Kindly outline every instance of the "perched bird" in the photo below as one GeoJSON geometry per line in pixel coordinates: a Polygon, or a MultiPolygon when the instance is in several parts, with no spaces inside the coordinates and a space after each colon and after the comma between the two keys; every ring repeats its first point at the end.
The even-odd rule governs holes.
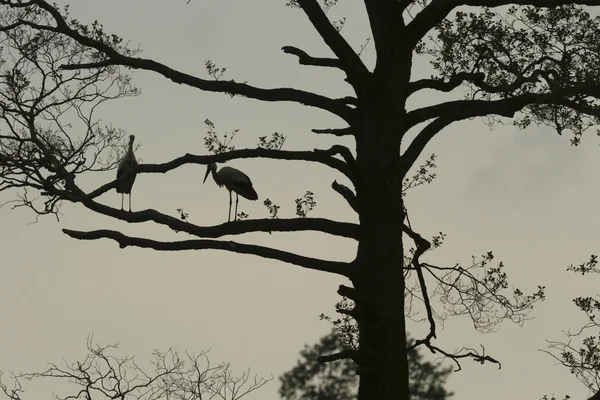
{"type": "Polygon", "coordinates": [[[128,151],[119,163],[117,171],[117,179],[126,174],[132,173],[128,178],[121,182],[116,187],[116,192],[122,194],[122,201],[121,210],[123,210],[124,193],[129,195],[129,210],[131,213],[131,192],[136,176],[135,169],[138,165],[133,151],[134,135],[130,135],[128,151]]]}
{"type": "Polygon", "coordinates": [[[231,167],[222,167],[217,173],[217,166],[215,162],[207,166],[207,170],[204,179],[203,183],[205,183],[208,176],[212,171],[212,176],[216,184],[220,187],[225,186],[229,193],[229,205],[228,222],[230,222],[230,216],[232,204],[232,197],[231,193],[233,190],[236,194],[235,220],[237,220],[237,212],[239,200],[238,194],[247,199],[254,201],[258,199],[257,193],[254,189],[251,181],[249,177],[241,171],[231,167]]]}

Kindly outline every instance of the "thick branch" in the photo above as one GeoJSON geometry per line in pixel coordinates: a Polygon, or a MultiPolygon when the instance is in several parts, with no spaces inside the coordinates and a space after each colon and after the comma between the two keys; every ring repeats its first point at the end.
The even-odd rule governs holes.
{"type": "Polygon", "coordinates": [[[430,140],[445,127],[454,122],[475,117],[493,114],[508,117],[513,117],[515,113],[530,104],[552,104],[567,107],[582,113],[600,118],[600,109],[568,100],[566,96],[581,95],[585,94],[591,96],[600,97],[600,89],[596,87],[580,88],[570,87],[543,94],[529,93],[509,98],[489,101],[485,100],[460,100],[447,102],[411,111],[407,115],[410,127],[436,117],[436,119],[424,128],[415,138],[402,156],[402,171],[403,175],[409,170],[430,140]]]}
{"type": "Polygon", "coordinates": [[[583,86],[579,88],[575,87],[558,89],[551,93],[528,93],[513,97],[491,101],[481,100],[460,100],[447,102],[411,111],[406,115],[412,126],[435,117],[446,117],[451,118],[453,122],[468,118],[493,114],[509,117],[513,117],[515,113],[530,104],[552,104],[567,107],[588,115],[600,117],[600,109],[573,101],[568,99],[569,96],[592,96],[600,99],[600,87],[583,86]]]}
{"type": "MultiPolygon", "coordinates": [[[[346,161],[346,165],[352,170],[356,161],[350,150],[346,147],[341,145],[333,145],[332,147],[326,150],[318,149],[313,149],[314,153],[323,155],[327,155],[332,156],[338,154],[346,161]]],[[[354,176],[350,176],[346,175],[353,181],[354,176]]]]}
{"type": "MultiPolygon", "coordinates": [[[[84,64],[64,65],[60,68],[73,70],[110,65],[121,65],[137,69],[153,71],[160,74],[176,83],[189,85],[204,91],[225,93],[239,95],[259,100],[271,102],[280,101],[291,101],[328,111],[340,117],[349,122],[351,117],[351,108],[347,107],[343,102],[309,92],[288,88],[264,89],[241,83],[230,81],[205,80],[173,69],[154,60],[127,56],[120,53],[109,45],[81,34],[68,26],[67,22],[57,9],[44,0],[34,0],[35,4],[51,14],[56,23],[56,27],[48,26],[33,26],[39,29],[48,30],[64,34],[72,38],[81,44],[97,50],[107,56],[107,61],[84,64]]],[[[26,21],[27,25],[33,25],[26,21]]]]}
{"type": "Polygon", "coordinates": [[[337,353],[321,356],[316,359],[320,363],[325,363],[337,361],[345,359],[351,359],[356,362],[358,362],[358,352],[355,350],[351,350],[347,349],[337,353]]]}
{"type": "Polygon", "coordinates": [[[347,42],[331,23],[320,6],[317,0],[299,0],[297,1],[319,34],[340,61],[343,69],[348,76],[349,83],[356,89],[360,89],[370,73],[359,57],[347,42]]]}
{"type": "Polygon", "coordinates": [[[348,203],[354,211],[358,213],[359,211],[356,196],[349,188],[344,185],[340,184],[335,180],[332,184],[332,188],[341,195],[348,203]]]}
{"type": "Polygon", "coordinates": [[[217,238],[229,235],[238,235],[253,232],[286,232],[315,231],[352,239],[358,240],[359,228],[356,224],[332,221],[327,219],[317,218],[271,219],[241,220],[208,227],[198,226],[174,217],[163,214],[155,210],[149,209],[137,212],[131,212],[120,210],[89,200],[81,201],[85,207],[98,213],[131,223],[154,222],[168,227],[175,231],[184,232],[202,238],[217,238]]]}
{"type": "MultiPolygon", "coordinates": [[[[349,165],[343,161],[332,156],[339,154],[352,163],[355,161],[349,149],[340,145],[335,145],[328,149],[324,150],[320,149],[316,149],[312,151],[295,151],[275,150],[258,148],[256,149],[243,149],[231,151],[213,155],[199,155],[187,154],[165,163],[159,164],[142,164],[138,166],[137,173],[165,173],[186,164],[195,164],[206,165],[216,162],[222,163],[233,159],[256,158],[262,158],[316,162],[324,164],[341,172],[352,181],[354,182],[354,176],[349,165]]],[[[117,180],[110,182],[89,193],[84,199],[93,199],[103,194],[116,187],[120,179],[125,181],[126,177],[123,177],[117,180]]]]}
{"type": "Polygon", "coordinates": [[[462,6],[497,7],[507,5],[529,5],[537,7],[543,7],[554,8],[561,5],[572,4],[593,6],[594,5],[600,5],[600,0],[433,0],[429,5],[418,14],[415,17],[407,26],[409,35],[405,38],[411,47],[420,40],[432,29],[448,16],[453,9],[462,6]]]}
{"type": "Polygon", "coordinates": [[[386,64],[390,56],[396,51],[399,44],[404,42],[404,27],[403,12],[406,7],[399,1],[364,0],[365,5],[372,34],[377,58],[377,65],[381,63],[386,64]]]}
{"type": "Polygon", "coordinates": [[[294,55],[298,57],[298,62],[302,65],[312,66],[329,67],[338,68],[342,69],[341,63],[338,59],[332,58],[319,58],[313,57],[309,55],[304,51],[298,48],[291,46],[284,46],[281,50],[285,53],[294,55]]]}
{"type": "Polygon", "coordinates": [[[120,248],[131,246],[145,248],[149,248],[160,251],[204,250],[208,249],[221,250],[244,254],[251,254],[265,258],[273,259],[307,268],[346,276],[350,264],[342,262],[327,261],[303,256],[279,250],[261,246],[237,243],[232,241],[200,240],[191,240],[175,242],[164,242],[141,238],[127,236],[119,232],[110,230],[100,230],[85,232],[63,229],[63,232],[73,238],[81,240],[96,240],[104,238],[113,240],[119,243],[120,248]]]}
{"type": "Polygon", "coordinates": [[[447,118],[438,118],[430,123],[415,137],[401,157],[401,169],[400,173],[402,177],[410,170],[429,141],[438,133],[453,121],[447,118]]]}
{"type": "Polygon", "coordinates": [[[329,134],[337,136],[343,136],[354,135],[354,131],[350,126],[346,128],[322,129],[314,129],[310,130],[314,133],[319,134],[329,134]]]}

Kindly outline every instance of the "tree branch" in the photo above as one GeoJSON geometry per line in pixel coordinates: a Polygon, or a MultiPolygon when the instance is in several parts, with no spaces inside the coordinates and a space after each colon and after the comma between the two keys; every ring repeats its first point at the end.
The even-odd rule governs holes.
{"type": "MultiPolygon", "coordinates": [[[[48,26],[36,26],[27,21],[23,22],[37,29],[48,30],[64,34],[85,46],[95,49],[106,56],[108,60],[93,63],[64,65],[59,68],[70,70],[93,68],[110,65],[121,65],[136,69],[152,71],[160,74],[176,83],[188,85],[204,91],[239,95],[263,101],[273,102],[280,101],[290,101],[325,110],[330,112],[349,122],[351,118],[352,109],[346,106],[343,101],[331,99],[327,97],[296,89],[288,88],[264,89],[241,83],[230,81],[205,80],[173,69],[154,60],[128,56],[120,53],[108,44],[81,34],[77,31],[69,27],[67,22],[57,9],[44,0],[32,0],[37,6],[51,14],[56,23],[56,27],[48,26]]],[[[312,2],[316,0],[304,0],[312,2]]]]}
{"type": "Polygon", "coordinates": [[[354,211],[358,213],[359,211],[356,196],[349,188],[344,185],[340,184],[335,180],[332,184],[332,189],[339,193],[348,203],[354,211]]]}
{"type": "Polygon", "coordinates": [[[468,118],[493,114],[509,117],[513,117],[515,113],[530,104],[553,104],[568,107],[589,115],[600,117],[600,109],[591,106],[578,103],[568,99],[569,96],[584,95],[600,98],[600,87],[583,86],[557,89],[550,93],[527,93],[512,97],[496,100],[456,100],[425,107],[408,112],[406,117],[411,127],[415,125],[436,117],[444,117],[449,119],[453,122],[468,118]]]}
{"type": "Polygon", "coordinates": [[[496,100],[460,100],[447,102],[414,110],[406,114],[410,127],[433,118],[437,118],[424,128],[415,138],[401,157],[402,173],[407,173],[429,141],[444,128],[454,122],[470,118],[492,114],[508,117],[513,117],[515,113],[530,104],[552,104],[567,107],[582,113],[600,118],[600,109],[593,106],[578,103],[567,98],[568,96],[581,95],[587,95],[600,98],[600,88],[594,87],[580,88],[575,87],[557,89],[553,92],[540,94],[534,93],[528,93],[513,97],[496,100]]]}
{"type": "Polygon", "coordinates": [[[401,157],[400,167],[401,169],[400,173],[402,177],[410,170],[429,141],[438,133],[447,126],[453,122],[451,119],[445,118],[438,118],[422,129],[416,137],[415,137],[401,157]]]}
{"type": "Polygon", "coordinates": [[[337,361],[345,359],[350,359],[358,363],[358,351],[354,350],[347,349],[340,352],[332,354],[321,356],[316,359],[320,363],[325,363],[337,361]]]}
{"type": "Polygon", "coordinates": [[[349,223],[332,221],[327,219],[319,218],[267,219],[243,220],[207,227],[195,225],[177,218],[160,213],[155,210],[149,209],[137,212],[129,212],[113,208],[94,202],[82,202],[86,207],[101,214],[131,223],[153,222],[167,226],[173,230],[187,233],[202,238],[217,238],[229,235],[239,235],[252,232],[287,232],[316,231],[346,238],[358,240],[359,225],[349,223]]]}
{"type": "Polygon", "coordinates": [[[354,135],[354,131],[350,126],[346,128],[324,129],[314,129],[310,130],[314,133],[319,134],[331,134],[337,136],[343,136],[354,135]]]}
{"type": "Polygon", "coordinates": [[[418,14],[415,17],[407,26],[408,34],[406,38],[409,46],[413,46],[450,14],[453,9],[462,6],[497,7],[507,5],[529,5],[539,7],[554,8],[561,5],[572,4],[593,6],[594,5],[600,5],[600,0],[434,0],[418,14]]]}
{"type": "MultiPolygon", "coordinates": [[[[346,147],[341,145],[333,145],[332,147],[326,150],[320,149],[313,149],[314,153],[319,154],[331,156],[338,154],[346,161],[346,165],[352,170],[354,167],[356,161],[350,150],[346,147]]],[[[350,176],[346,175],[348,177],[353,181],[354,175],[350,176]]]]}
{"type": "Polygon", "coordinates": [[[485,73],[476,73],[460,72],[452,76],[446,83],[443,79],[423,79],[412,82],[409,85],[408,91],[410,95],[424,89],[431,89],[445,92],[449,92],[460,86],[464,82],[468,81],[473,83],[485,80],[485,73]]]}
{"type": "Polygon", "coordinates": [[[305,13],[319,34],[340,61],[342,68],[347,74],[349,83],[359,92],[365,80],[370,74],[370,73],[359,57],[347,42],[331,23],[320,6],[317,0],[296,0],[305,13]]]}
{"type": "Polygon", "coordinates": [[[338,59],[332,58],[317,58],[310,56],[304,51],[296,47],[290,46],[284,46],[281,50],[285,53],[294,55],[298,57],[298,62],[302,65],[312,66],[329,67],[337,68],[342,69],[341,63],[338,59]]]}
{"type": "Polygon", "coordinates": [[[351,264],[341,262],[327,261],[303,256],[279,250],[261,246],[247,244],[243,244],[231,241],[203,240],[190,240],[174,242],[166,242],[127,236],[117,231],[107,230],[99,230],[86,232],[63,229],[64,233],[73,238],[81,240],[86,240],[111,239],[119,243],[120,248],[131,246],[143,248],[148,248],[160,251],[207,250],[205,249],[223,250],[243,254],[250,254],[300,266],[304,268],[316,270],[347,276],[348,271],[351,264]]]}
{"type": "Polygon", "coordinates": [[[430,330],[424,341],[429,343],[432,338],[437,338],[436,333],[436,324],[433,316],[433,312],[427,290],[426,284],[419,259],[425,252],[431,248],[431,243],[419,234],[413,231],[410,227],[403,223],[403,230],[414,242],[417,248],[416,249],[411,262],[416,271],[419,282],[421,288],[421,292],[426,310],[428,321],[430,326],[430,330]]]}
{"type": "MultiPolygon", "coordinates": [[[[187,154],[165,163],[159,164],[140,164],[136,173],[165,173],[186,164],[195,164],[206,165],[216,162],[222,163],[234,159],[257,158],[263,158],[300,161],[316,162],[324,164],[341,172],[354,183],[355,177],[350,165],[332,156],[339,154],[348,161],[355,162],[350,150],[343,146],[339,145],[335,145],[328,149],[315,149],[312,151],[296,151],[276,150],[259,148],[255,149],[245,149],[235,150],[218,154],[208,155],[199,155],[187,154]]],[[[121,177],[102,186],[91,192],[79,200],[93,199],[103,194],[116,187],[119,181],[124,181],[128,177],[121,177]]]]}

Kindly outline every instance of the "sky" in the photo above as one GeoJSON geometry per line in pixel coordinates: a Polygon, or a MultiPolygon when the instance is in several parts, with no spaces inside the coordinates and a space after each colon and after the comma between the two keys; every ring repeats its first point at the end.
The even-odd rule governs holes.
{"type": "MultiPolygon", "coordinates": [[[[65,204],[60,222],[48,217],[33,225],[34,215],[23,209],[0,208],[2,256],[0,287],[2,326],[0,333],[0,370],[37,371],[54,361],[83,359],[87,335],[92,333],[99,343],[119,341],[122,354],[148,359],[155,348],[197,352],[209,349],[212,362],[227,361],[238,372],[250,367],[255,374],[276,377],[295,365],[300,350],[329,331],[331,326],[317,317],[322,313],[333,314],[342,278],[260,258],[215,251],[166,252],[120,247],[110,240],[79,242],[62,234],[61,228],[85,230],[114,229],[132,235],[161,239],[177,236],[157,224],[131,225],[96,215],[77,205],[65,204]]],[[[411,190],[407,202],[413,227],[427,238],[441,231],[448,235],[446,243],[428,258],[441,264],[468,263],[471,256],[493,250],[497,260],[504,261],[511,283],[528,293],[541,284],[547,287],[548,300],[538,306],[523,327],[504,322],[496,333],[479,334],[467,318],[451,318],[438,333],[438,344],[448,350],[484,345],[487,353],[501,360],[502,368],[465,361],[461,372],[452,375],[447,385],[457,399],[540,399],[544,394],[586,399],[589,393],[570,373],[541,351],[548,340],[563,340],[563,331],[586,322],[570,300],[577,295],[596,295],[595,280],[566,272],[566,265],[582,262],[598,249],[597,197],[598,139],[589,134],[578,148],[570,146],[569,139],[544,126],[520,131],[508,125],[490,129],[479,120],[456,123],[439,134],[422,156],[437,153],[438,177],[432,184],[411,190]]],[[[71,14],[83,22],[101,21],[108,32],[119,35],[142,47],[143,55],[185,72],[205,76],[204,61],[227,67],[227,77],[262,87],[290,86],[333,96],[348,94],[341,72],[298,65],[295,57],[281,53],[281,46],[295,45],[318,57],[330,53],[301,11],[287,8],[281,0],[230,1],[203,0],[159,2],[79,0],[71,4],[71,14]]],[[[149,163],[165,162],[186,153],[204,154],[205,118],[211,119],[220,133],[240,128],[235,147],[255,147],[259,136],[280,132],[287,136],[285,149],[328,148],[337,139],[311,134],[311,128],[344,127],[339,120],[317,110],[289,103],[267,103],[209,93],[173,83],[153,73],[137,71],[133,82],[143,90],[140,97],[115,101],[100,110],[102,119],[135,135],[141,146],[136,155],[149,163]]],[[[319,206],[309,216],[356,222],[356,216],[330,186],[333,180],[346,181],[322,165],[272,160],[236,160],[228,163],[250,175],[260,198],[256,203],[240,199],[240,210],[256,219],[268,216],[262,199],[269,198],[281,206],[281,217],[294,217],[294,199],[311,189],[319,206]]],[[[196,224],[209,226],[225,222],[229,194],[210,180],[203,184],[203,166],[186,166],[164,175],[138,175],[132,199],[134,210],[152,208],[173,216],[182,207],[196,224]]],[[[277,234],[256,233],[235,240],[260,243],[324,259],[352,261],[356,242],[316,233],[277,234]]],[[[370,33],[361,1],[347,1],[331,12],[335,18],[346,16],[345,38],[358,50],[370,33]]],[[[277,400],[277,378],[247,399],[277,400]]],[[[93,175],[82,185],[89,189],[111,180],[114,172],[93,175]]],[[[112,191],[100,197],[103,203],[119,208],[120,196],[112,191]]],[[[22,400],[45,398],[51,393],[33,388],[22,400]]],[[[427,92],[415,102],[440,102],[435,93],[427,92]]],[[[410,333],[417,337],[427,326],[410,324],[410,333]]],[[[372,66],[372,45],[362,55],[366,63],[372,66]]],[[[428,70],[423,62],[414,69],[428,70]]],[[[0,201],[15,194],[2,193],[0,201]]]]}

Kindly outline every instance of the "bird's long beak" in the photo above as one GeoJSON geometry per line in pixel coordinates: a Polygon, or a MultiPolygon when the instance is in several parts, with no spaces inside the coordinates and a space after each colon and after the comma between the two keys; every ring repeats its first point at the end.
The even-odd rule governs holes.
{"type": "Polygon", "coordinates": [[[204,184],[210,172],[210,170],[208,167],[204,178],[203,182],[204,184]]]}

